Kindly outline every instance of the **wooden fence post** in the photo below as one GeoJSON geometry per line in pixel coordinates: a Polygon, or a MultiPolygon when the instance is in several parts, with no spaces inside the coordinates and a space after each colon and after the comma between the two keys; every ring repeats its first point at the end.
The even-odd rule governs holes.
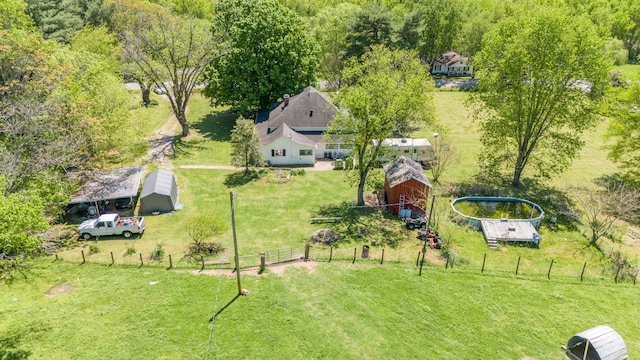
{"type": "Polygon", "coordinates": [[[485,252],[483,259],[482,267],[481,272],[482,274],[484,271],[486,259],[486,255],[487,255],[485,252]]]}
{"type": "Polygon", "coordinates": [[[139,253],[140,261],[141,265],[139,266],[142,267],[143,265],[143,258],[142,253],[139,253]]]}
{"type": "Polygon", "coordinates": [[[305,262],[308,261],[309,257],[310,248],[310,244],[307,243],[305,246],[304,259],[305,262]]]}
{"type": "Polygon", "coordinates": [[[614,280],[617,285],[618,281],[618,277],[621,267],[622,266],[618,266],[614,279],[614,280]]]}
{"type": "Polygon", "coordinates": [[[548,279],[550,279],[550,274],[552,267],[554,263],[554,259],[552,259],[550,265],[547,276],[548,276],[548,279]]]}
{"type": "Polygon", "coordinates": [[[170,270],[173,266],[172,265],[172,257],[170,253],[169,256],[169,260],[170,264],[169,268],[170,270]]]}
{"type": "Polygon", "coordinates": [[[204,258],[201,254],[201,267],[200,271],[203,271],[205,266],[204,259],[204,258]]]}
{"type": "Polygon", "coordinates": [[[85,257],[84,250],[81,250],[82,257],[83,261],[82,261],[81,265],[85,263],[86,261],[85,257]]]}
{"type": "Polygon", "coordinates": [[[265,254],[266,253],[262,252],[260,254],[260,271],[258,272],[262,273],[265,270],[266,264],[265,254]]]}
{"type": "Polygon", "coordinates": [[[333,246],[330,246],[330,253],[329,262],[331,262],[332,258],[333,246]]]}
{"type": "MultiPolygon", "coordinates": [[[[384,254],[385,250],[383,247],[382,252],[380,264],[381,265],[383,264],[384,258],[384,254]]],[[[635,285],[635,281],[634,279],[634,283],[635,285]]]]}
{"type": "Polygon", "coordinates": [[[352,264],[355,263],[357,252],[357,248],[358,247],[354,248],[354,252],[352,264]]]}
{"type": "Polygon", "coordinates": [[[519,270],[519,266],[521,257],[519,256],[518,258],[517,265],[516,269],[515,274],[517,277],[519,270]]]}
{"type": "Polygon", "coordinates": [[[581,282],[583,281],[583,277],[587,264],[587,262],[585,262],[583,266],[582,271],[580,277],[581,282]]]}

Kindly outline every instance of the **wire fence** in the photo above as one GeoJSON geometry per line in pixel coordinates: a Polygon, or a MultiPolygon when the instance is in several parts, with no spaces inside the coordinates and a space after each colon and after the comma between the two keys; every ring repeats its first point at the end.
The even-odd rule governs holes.
{"type": "MultiPolygon", "coordinates": [[[[533,255],[529,257],[515,254],[508,254],[492,251],[473,257],[457,255],[427,248],[425,252],[419,249],[412,253],[404,249],[392,249],[379,246],[360,245],[352,247],[348,246],[335,247],[306,245],[297,247],[289,247],[269,250],[256,254],[250,254],[239,256],[240,269],[260,268],[267,265],[301,260],[330,263],[351,263],[368,264],[372,266],[381,266],[388,264],[417,268],[422,264],[425,270],[439,268],[454,272],[475,273],[492,276],[510,276],[522,278],[557,279],[568,281],[595,282],[636,283],[639,272],[637,268],[626,268],[620,265],[595,261],[585,262],[563,260],[559,261],[551,258],[540,258],[533,255]]],[[[226,269],[231,270],[235,269],[235,262],[229,251],[219,258],[209,259],[203,256],[180,256],[164,255],[155,257],[141,254],[116,255],[112,252],[106,257],[104,253],[100,258],[93,258],[89,252],[79,248],[81,265],[87,262],[109,265],[149,266],[164,267],[168,269],[226,269]]],[[[61,259],[55,254],[55,261],[61,259]]]]}

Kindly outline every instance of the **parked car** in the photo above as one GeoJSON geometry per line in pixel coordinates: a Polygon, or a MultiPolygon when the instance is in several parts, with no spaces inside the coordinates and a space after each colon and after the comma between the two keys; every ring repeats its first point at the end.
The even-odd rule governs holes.
{"type": "Polygon", "coordinates": [[[165,87],[157,87],[153,90],[156,94],[160,95],[163,95],[167,93],[165,87]]]}

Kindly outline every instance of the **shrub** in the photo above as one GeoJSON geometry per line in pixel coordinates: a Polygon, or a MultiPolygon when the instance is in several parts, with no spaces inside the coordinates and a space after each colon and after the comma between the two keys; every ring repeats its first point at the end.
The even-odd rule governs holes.
{"type": "Polygon", "coordinates": [[[100,252],[100,250],[98,246],[94,244],[89,246],[89,253],[90,255],[95,254],[100,252]]]}
{"type": "Polygon", "coordinates": [[[157,244],[156,248],[151,251],[150,259],[153,260],[157,261],[161,261],[162,259],[165,255],[165,251],[162,244],[157,244]]]}
{"type": "Polygon", "coordinates": [[[290,175],[293,176],[304,176],[306,174],[305,169],[291,169],[290,171],[290,175]]]}
{"type": "Polygon", "coordinates": [[[188,250],[188,254],[193,257],[194,256],[214,256],[222,253],[225,249],[220,243],[212,242],[201,242],[197,243],[194,243],[189,246],[188,250]]]}
{"type": "Polygon", "coordinates": [[[134,245],[132,245],[127,247],[126,254],[128,256],[135,254],[136,254],[136,249],[134,245]]]}

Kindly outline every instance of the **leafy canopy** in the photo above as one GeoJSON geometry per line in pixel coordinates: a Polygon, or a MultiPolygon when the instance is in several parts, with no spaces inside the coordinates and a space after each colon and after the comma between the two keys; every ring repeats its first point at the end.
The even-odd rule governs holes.
{"type": "Polygon", "coordinates": [[[223,40],[225,55],[212,61],[207,76],[208,84],[203,93],[216,105],[231,105],[233,109],[245,114],[258,109],[267,107],[274,102],[285,93],[297,93],[314,81],[318,63],[316,53],[317,44],[308,34],[303,23],[294,12],[284,7],[274,0],[221,0],[216,7],[216,16],[214,20],[214,33],[223,40]]]}
{"type": "Polygon", "coordinates": [[[232,165],[245,167],[245,171],[248,171],[250,166],[261,166],[263,162],[263,157],[260,151],[261,146],[260,142],[260,138],[253,121],[242,117],[241,117],[236,120],[236,124],[231,134],[232,156],[231,161],[232,165]]]}
{"type": "Polygon", "coordinates": [[[483,48],[476,56],[474,64],[480,88],[472,99],[476,106],[475,118],[481,121],[483,151],[480,155],[481,167],[495,174],[504,169],[513,171],[512,185],[519,185],[522,173],[527,166],[534,167],[537,176],[546,178],[567,168],[583,145],[580,134],[595,125],[598,119],[593,109],[605,88],[610,61],[597,28],[585,17],[569,17],[562,9],[542,8],[535,11],[522,12],[501,21],[486,34],[483,40],[483,48]]]}
{"type": "Polygon", "coordinates": [[[378,163],[383,153],[382,140],[391,137],[406,137],[417,126],[424,125],[433,121],[432,84],[427,67],[421,64],[416,52],[404,50],[391,50],[383,46],[374,46],[371,51],[364,54],[360,63],[354,58],[344,72],[345,81],[349,86],[342,89],[336,98],[337,105],[346,111],[338,113],[330,125],[326,136],[330,142],[342,142],[352,145],[351,155],[356,161],[353,178],[358,187],[358,205],[364,205],[364,190],[367,178],[370,172],[378,163]]]}

